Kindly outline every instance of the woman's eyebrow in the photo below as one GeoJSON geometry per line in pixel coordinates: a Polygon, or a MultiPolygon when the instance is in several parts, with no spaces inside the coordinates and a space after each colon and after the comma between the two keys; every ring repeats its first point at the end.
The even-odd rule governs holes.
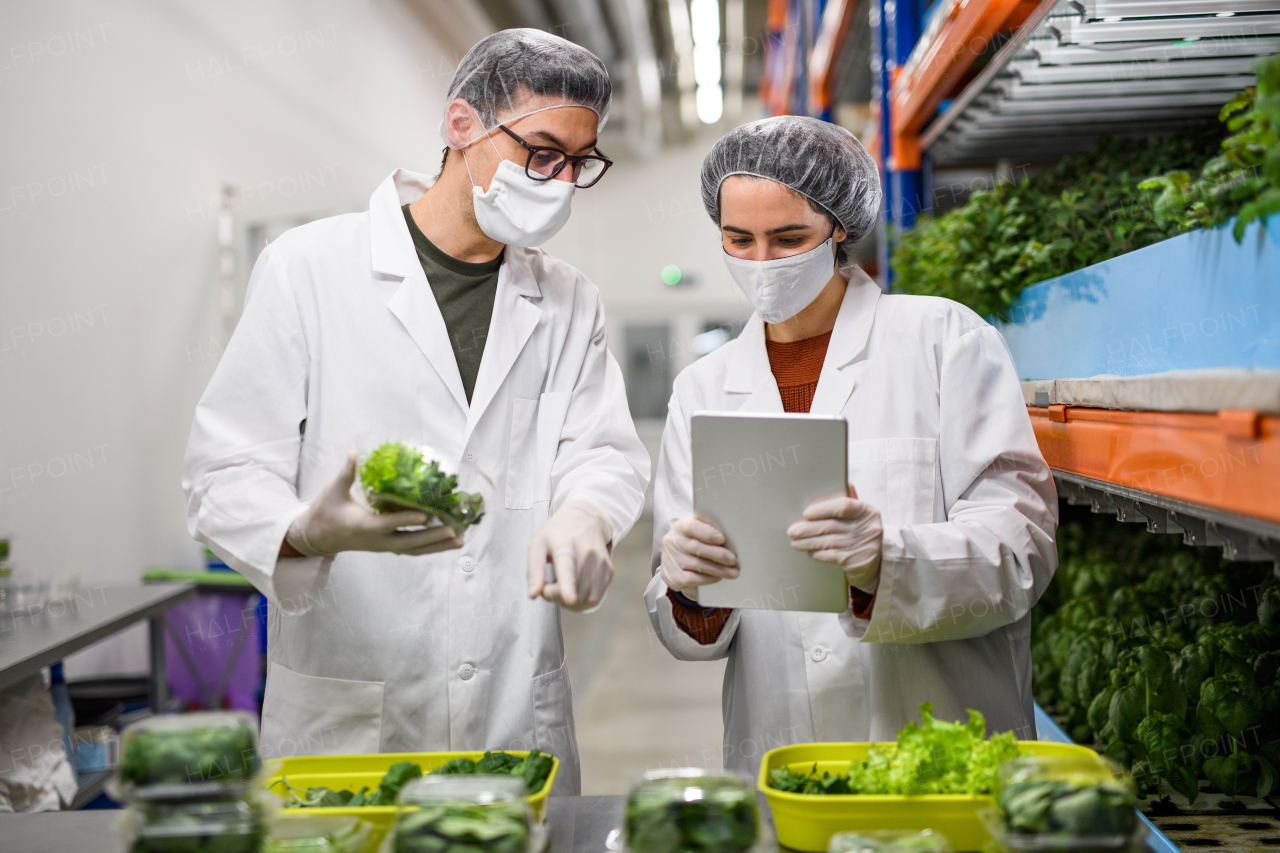
{"type": "Polygon", "coordinates": [[[765,232],[766,236],[770,236],[781,233],[791,231],[810,229],[811,226],[804,224],[789,224],[787,225],[771,229],[765,232]]]}

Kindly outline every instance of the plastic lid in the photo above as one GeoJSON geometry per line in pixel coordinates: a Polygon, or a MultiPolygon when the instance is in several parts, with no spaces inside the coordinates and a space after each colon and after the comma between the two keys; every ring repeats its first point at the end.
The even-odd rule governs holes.
{"type": "Polygon", "coordinates": [[[246,713],[221,711],[149,717],[126,728],[121,737],[120,764],[109,793],[116,798],[145,800],[223,795],[248,790],[261,770],[255,720],[246,713]]]}
{"type": "Polygon", "coordinates": [[[329,815],[288,816],[281,816],[271,831],[265,853],[282,853],[287,850],[293,853],[358,853],[369,837],[371,828],[369,824],[353,816],[329,815]]]}
{"type": "Polygon", "coordinates": [[[842,832],[835,834],[829,841],[827,853],[951,853],[952,849],[945,836],[927,829],[922,831],[888,831],[842,832]]]}
{"type": "Polygon", "coordinates": [[[521,778],[504,775],[476,774],[461,774],[457,775],[429,775],[414,780],[404,787],[397,798],[398,803],[408,805],[427,805],[462,802],[483,805],[504,802],[514,802],[523,804],[527,791],[524,782],[521,778]]]}

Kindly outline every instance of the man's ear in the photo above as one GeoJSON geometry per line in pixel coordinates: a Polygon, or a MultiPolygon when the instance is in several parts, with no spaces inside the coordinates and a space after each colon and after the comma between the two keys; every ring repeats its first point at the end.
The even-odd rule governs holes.
{"type": "Polygon", "coordinates": [[[468,102],[461,98],[456,98],[447,106],[445,118],[445,129],[450,148],[464,148],[483,132],[475,110],[468,102]]]}

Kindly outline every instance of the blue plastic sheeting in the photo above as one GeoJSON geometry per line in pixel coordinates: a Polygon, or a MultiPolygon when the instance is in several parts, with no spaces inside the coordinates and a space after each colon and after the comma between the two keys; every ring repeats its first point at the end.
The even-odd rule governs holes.
{"type": "Polygon", "coordinates": [[[1101,374],[1130,376],[1193,368],[1280,368],[1280,217],[1272,217],[1270,231],[1255,222],[1247,230],[1242,244],[1236,244],[1229,227],[1187,233],[1026,289],[1011,310],[1012,322],[1001,326],[1022,379],[1085,378],[1101,374]]]}
{"type": "MultiPolygon", "coordinates": [[[[1034,703],[1034,717],[1039,740],[1066,743],[1075,743],[1039,705],[1034,703]]],[[[1154,853],[1180,853],[1180,849],[1162,833],[1146,816],[1139,812],[1139,816],[1148,829],[1148,834],[1145,840],[1146,847],[1154,853]]]]}

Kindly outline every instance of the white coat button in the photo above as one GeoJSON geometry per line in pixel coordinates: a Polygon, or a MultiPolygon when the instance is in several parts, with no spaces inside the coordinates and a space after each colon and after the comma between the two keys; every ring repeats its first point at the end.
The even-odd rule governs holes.
{"type": "Polygon", "coordinates": [[[813,661],[818,662],[825,660],[828,655],[828,650],[821,646],[815,646],[811,652],[811,657],[813,661]]]}
{"type": "Polygon", "coordinates": [[[477,457],[474,452],[467,452],[464,457],[465,461],[469,463],[473,463],[476,461],[477,457]]]}
{"type": "Polygon", "coordinates": [[[459,669],[459,675],[462,680],[469,680],[476,673],[476,669],[469,664],[464,664],[459,669]]]}
{"type": "Polygon", "coordinates": [[[469,556],[463,556],[460,561],[460,568],[465,572],[472,572],[475,565],[475,560],[469,556]]]}

